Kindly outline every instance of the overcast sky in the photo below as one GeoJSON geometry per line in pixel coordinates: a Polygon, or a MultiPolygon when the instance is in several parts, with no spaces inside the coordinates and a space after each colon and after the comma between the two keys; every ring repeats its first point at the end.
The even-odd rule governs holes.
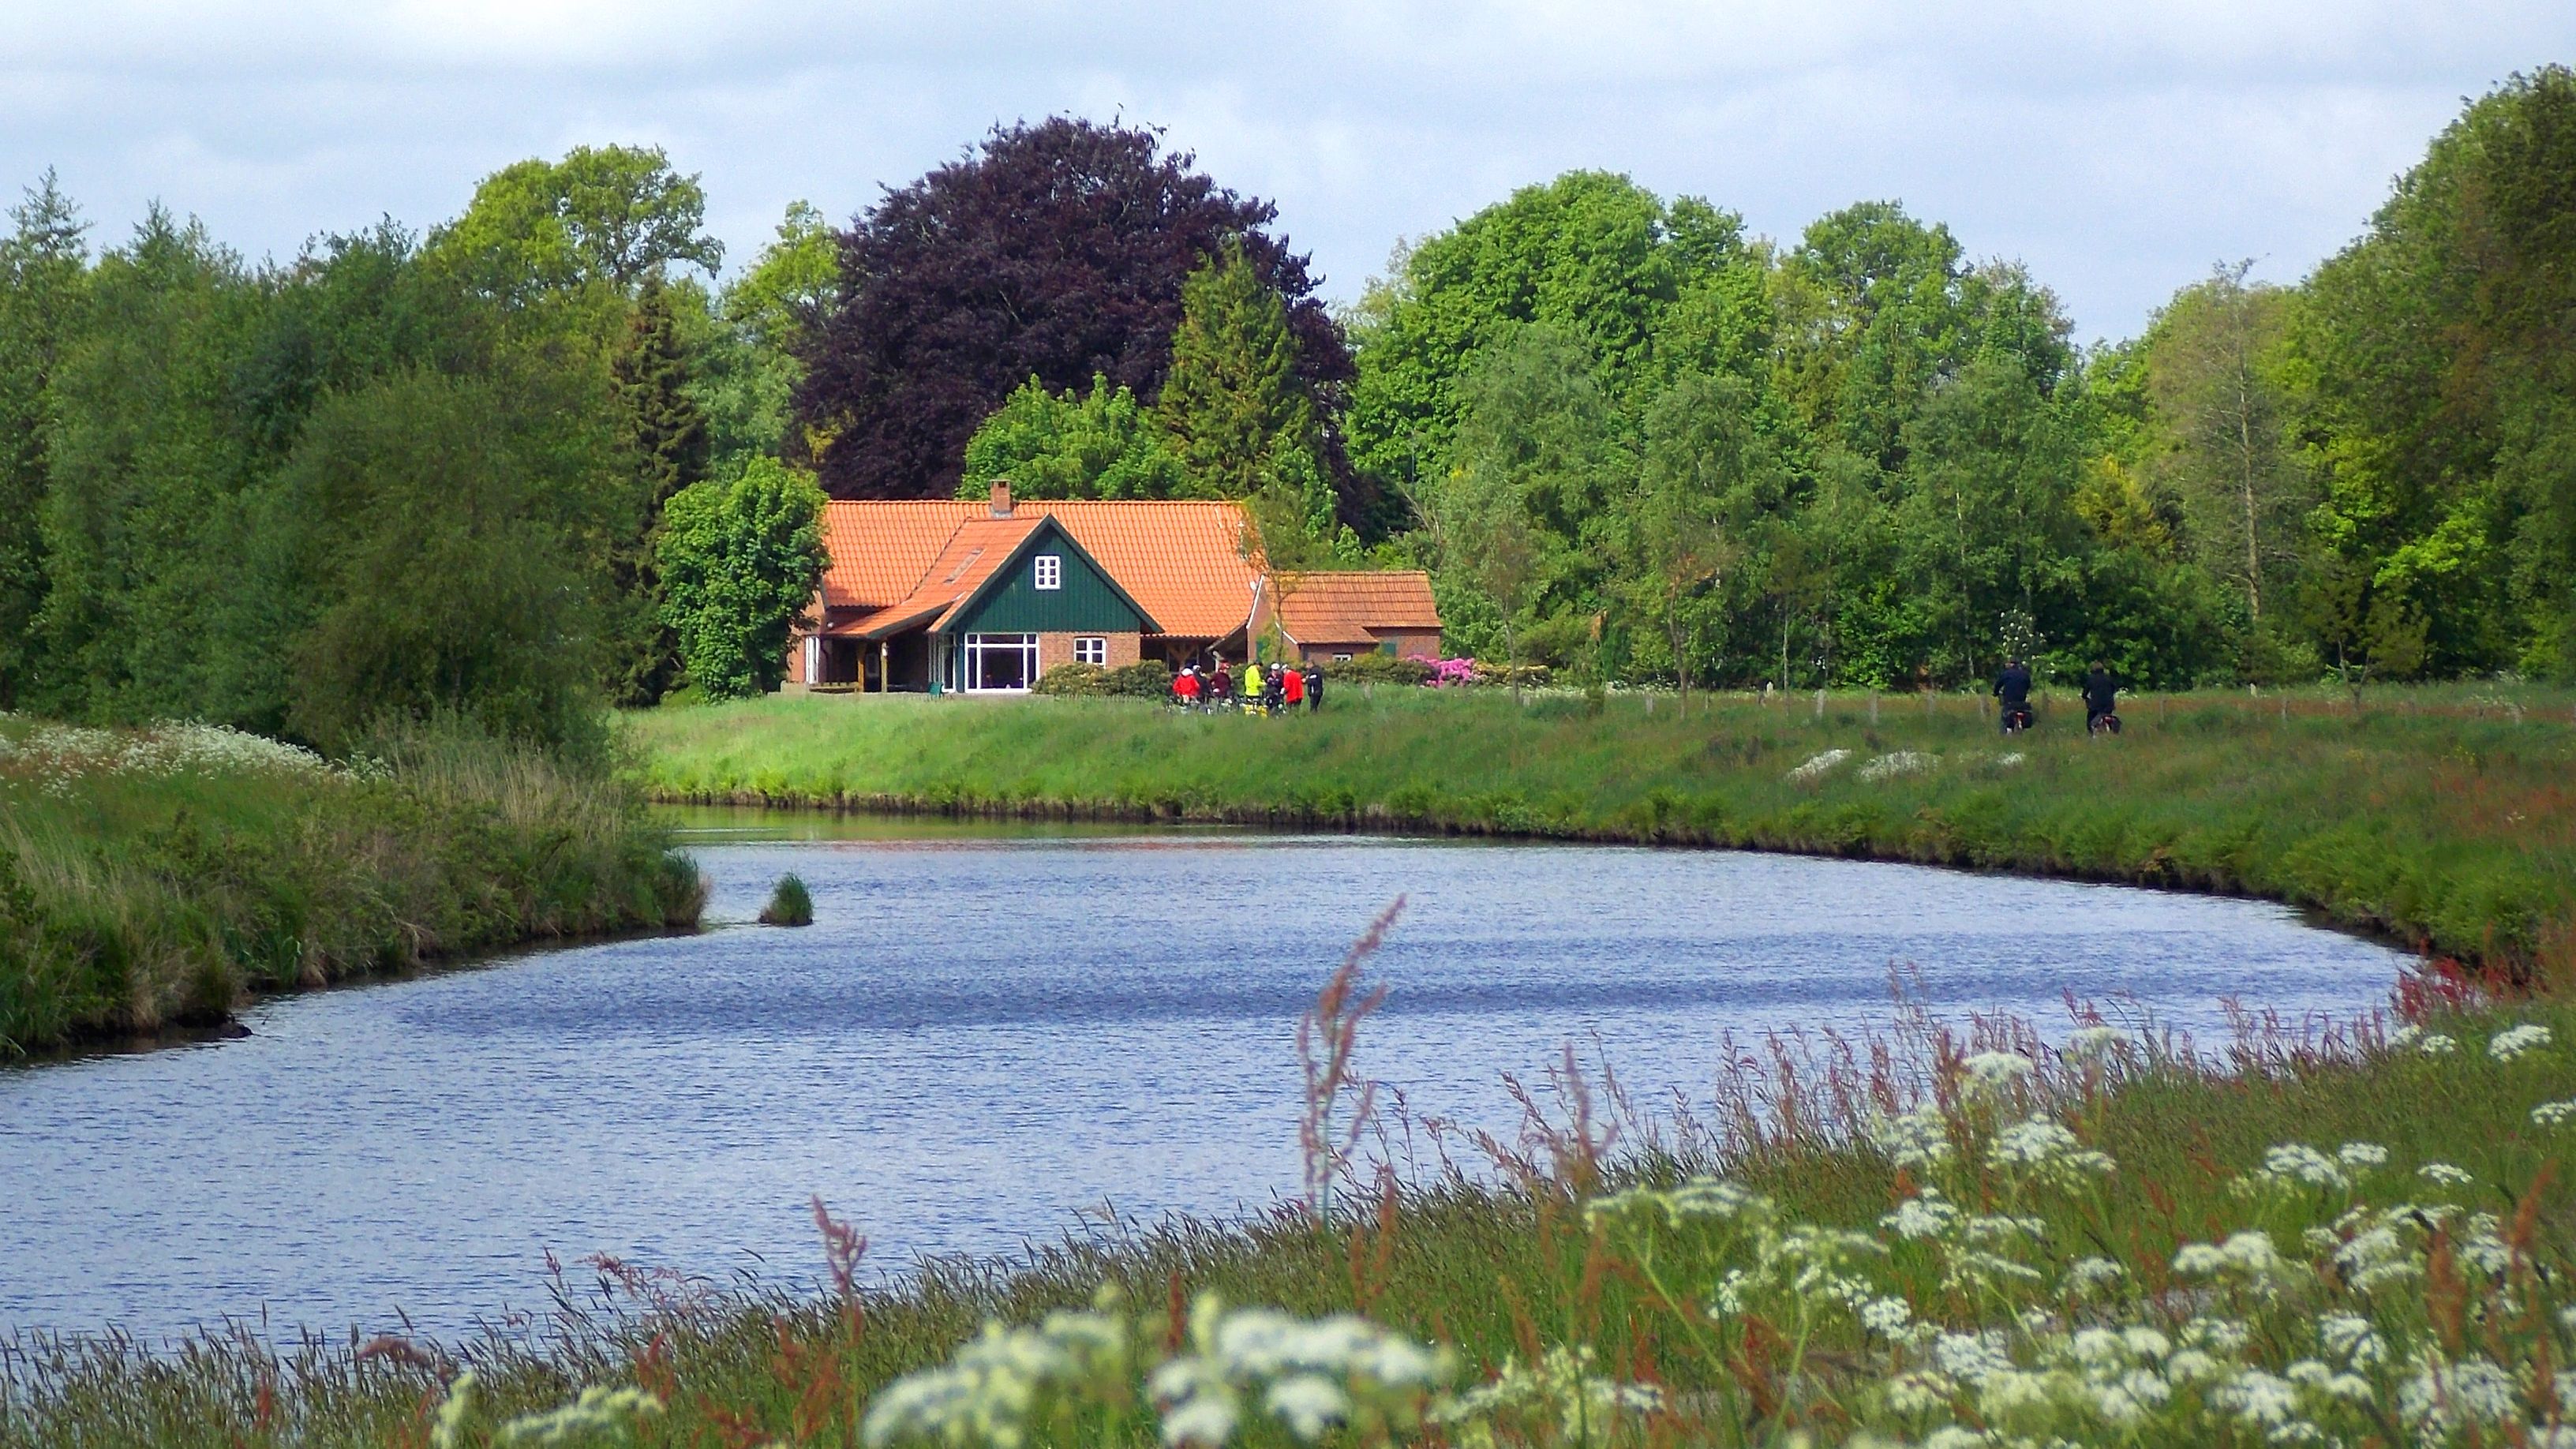
{"type": "Polygon", "coordinates": [[[1703,194],[1784,240],[1821,212],[1858,199],[1891,198],[1951,226],[1974,256],[2020,258],[2063,297],[2082,339],[2130,335],[2171,291],[2222,258],[2256,257],[2260,276],[2291,281],[2348,240],[2460,104],[2517,70],[2576,58],[2576,5],[2566,0],[2336,0],[1958,5],[1801,0],[1753,4],[1624,3],[1215,5],[647,0],[339,0],[327,7],[277,0],[0,0],[0,179],[21,186],[50,164],[111,242],[157,197],[250,255],[291,254],[308,235],[394,217],[420,227],[457,213],[477,178],[513,160],[595,142],[657,143],[707,185],[711,224],[738,263],[759,247],[791,198],[844,218],[1006,121],[1061,112],[1155,123],[1225,185],[1271,199],[1338,299],[1354,297],[1399,237],[1435,231],[1520,186],[1578,166],[1624,171],[1658,192],[1703,194]]]}

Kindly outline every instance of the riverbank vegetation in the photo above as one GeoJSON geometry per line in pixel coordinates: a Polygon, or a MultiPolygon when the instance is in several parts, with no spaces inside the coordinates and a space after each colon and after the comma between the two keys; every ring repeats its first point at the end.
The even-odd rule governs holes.
{"type": "Polygon", "coordinates": [[[0,715],[0,1060],[69,1041],[220,1022],[252,996],[534,941],[694,925],[703,892],[696,874],[623,788],[543,752],[464,732],[412,729],[373,738],[371,751],[338,766],[295,747],[207,725],[95,730],[0,715]]]}
{"type": "Polygon", "coordinates": [[[1523,706],[1504,690],[1335,689],[1327,710],[1272,719],[1194,715],[1117,699],[790,698],[630,715],[637,784],[662,800],[1444,831],[1796,850],[2257,894],[2438,952],[2527,973],[2576,943],[2576,694],[2490,686],[2158,696],[2128,700],[2124,735],[2089,740],[2074,700],[2043,698],[2041,730],[2004,740],[1981,698],[1801,694],[1769,703],[1753,697],[1551,693],[1523,706]]]}

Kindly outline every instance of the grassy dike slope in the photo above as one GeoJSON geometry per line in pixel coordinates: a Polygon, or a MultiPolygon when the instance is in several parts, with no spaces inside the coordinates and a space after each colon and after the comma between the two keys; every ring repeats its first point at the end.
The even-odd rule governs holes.
{"type": "Polygon", "coordinates": [[[1818,719],[1811,695],[1769,706],[1737,695],[1680,709],[1671,697],[1614,696],[1596,713],[1578,696],[1343,688],[1323,714],[1278,719],[1184,716],[1137,701],[785,698],[632,717],[641,785],[656,799],[989,813],[1062,813],[1698,844],[1816,852],[2254,894],[2291,902],[2443,953],[2519,969],[2564,953],[2576,911],[2576,735],[2564,696],[2489,688],[2374,692],[2357,714],[2341,693],[2281,698],[2208,693],[2131,701],[2123,737],[2088,741],[2069,702],[2044,702],[2041,731],[2005,742],[1970,698],[1880,700],[1833,696],[1818,719]]]}
{"type": "Polygon", "coordinates": [[[693,924],[702,894],[695,871],[645,818],[628,788],[569,772],[544,757],[488,741],[421,736],[393,745],[383,766],[354,773],[260,738],[193,725],[134,731],[87,730],[0,715],[0,1060],[75,1039],[221,1020],[253,992],[282,990],[535,940],[693,924]]]}

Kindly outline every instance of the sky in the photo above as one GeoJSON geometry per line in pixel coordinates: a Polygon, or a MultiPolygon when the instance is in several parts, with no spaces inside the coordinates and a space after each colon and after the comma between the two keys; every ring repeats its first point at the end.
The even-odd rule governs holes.
{"type": "Polygon", "coordinates": [[[2166,297],[2222,260],[2254,259],[2256,277],[2292,282],[2358,234],[2391,185],[2464,103],[2519,70],[2576,59],[2576,5],[2563,0],[2117,0],[2041,5],[1842,0],[1457,4],[1321,0],[1303,6],[810,0],[338,0],[325,7],[285,0],[0,0],[0,186],[24,186],[50,165],[111,243],[157,198],[251,257],[292,255],[307,237],[393,218],[421,228],[461,211],[479,177],[515,160],[597,143],[657,144],[708,189],[710,226],[739,267],[798,198],[844,220],[1003,123],[1061,113],[1154,124],[1223,184],[1277,204],[1280,230],[1312,257],[1330,298],[1352,300],[1395,247],[1568,168],[1619,170],[1662,194],[1701,194],[1786,242],[1818,214],[1860,199],[1892,199],[1950,226],[1973,258],[2019,259],[2061,296],[2081,341],[2134,335],[2166,297]]]}

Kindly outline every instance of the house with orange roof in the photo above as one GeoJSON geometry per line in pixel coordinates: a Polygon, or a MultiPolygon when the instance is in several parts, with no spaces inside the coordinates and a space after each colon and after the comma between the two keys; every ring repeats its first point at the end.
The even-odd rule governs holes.
{"type": "Polygon", "coordinates": [[[1277,630],[1301,660],[1312,662],[1347,660],[1363,653],[1382,652],[1404,657],[1439,658],[1442,626],[1427,573],[1419,571],[1317,572],[1279,575],[1272,585],[1277,630]]]}
{"type": "Polygon", "coordinates": [[[1369,651],[1437,654],[1439,625],[1424,575],[1310,574],[1271,578],[1257,565],[1242,507],[1223,501],[1014,500],[1003,483],[988,500],[832,501],[822,525],[829,561],[815,606],[790,645],[788,687],[887,692],[1015,693],[1027,690],[1047,669],[1069,662],[1114,667],[1151,659],[1169,668],[1247,658],[1254,641],[1275,630],[1304,659],[1369,651]]]}

